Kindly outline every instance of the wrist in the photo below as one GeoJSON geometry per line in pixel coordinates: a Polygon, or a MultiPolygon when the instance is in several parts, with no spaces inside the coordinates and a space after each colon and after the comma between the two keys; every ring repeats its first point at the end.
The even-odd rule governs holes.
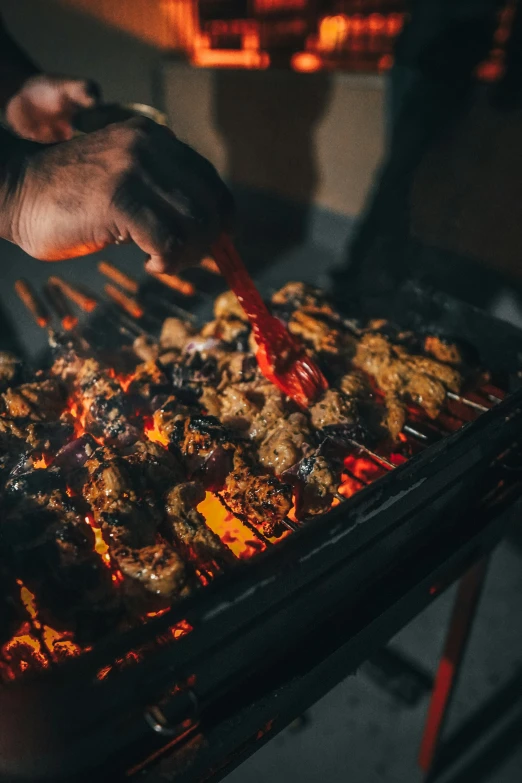
{"type": "Polygon", "coordinates": [[[21,194],[25,172],[29,160],[37,149],[41,149],[42,145],[19,138],[0,125],[0,237],[13,242],[17,242],[18,207],[21,201],[21,194]]]}

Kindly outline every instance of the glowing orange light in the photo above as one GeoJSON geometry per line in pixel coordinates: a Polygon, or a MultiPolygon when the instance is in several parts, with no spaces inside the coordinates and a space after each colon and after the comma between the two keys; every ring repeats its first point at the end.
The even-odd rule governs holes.
{"type": "Polygon", "coordinates": [[[150,419],[146,422],[144,430],[147,437],[150,441],[158,443],[164,447],[168,447],[169,443],[168,439],[165,434],[160,431],[157,426],[153,419],[150,419]]]}
{"type": "Polygon", "coordinates": [[[317,55],[309,52],[298,52],[291,57],[291,65],[294,70],[300,72],[314,72],[320,70],[322,66],[321,58],[317,55]]]}
{"type": "Polygon", "coordinates": [[[265,69],[269,67],[270,63],[270,58],[268,54],[263,52],[254,51],[250,49],[234,50],[219,50],[196,48],[192,57],[192,64],[201,67],[219,67],[257,69],[265,69]]]}
{"type": "Polygon", "coordinates": [[[44,469],[48,467],[50,463],[46,460],[46,455],[41,455],[39,458],[33,461],[33,469],[44,469]]]}
{"type": "Polygon", "coordinates": [[[204,500],[198,505],[197,509],[205,518],[208,527],[212,529],[238,558],[249,558],[266,547],[261,541],[252,540],[252,533],[237,519],[225,509],[216,496],[208,491],[204,500]]]}

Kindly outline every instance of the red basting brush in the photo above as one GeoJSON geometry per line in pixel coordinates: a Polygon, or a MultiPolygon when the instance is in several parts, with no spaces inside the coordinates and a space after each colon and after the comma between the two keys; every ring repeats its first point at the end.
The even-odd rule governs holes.
{"type": "Polygon", "coordinates": [[[212,249],[212,254],[221,272],[236,295],[251,324],[257,346],[256,359],[263,375],[303,408],[309,407],[328,387],[327,381],[321,371],[307,353],[302,345],[291,335],[280,321],[270,314],[233,244],[231,238],[227,234],[222,234],[212,249]]]}

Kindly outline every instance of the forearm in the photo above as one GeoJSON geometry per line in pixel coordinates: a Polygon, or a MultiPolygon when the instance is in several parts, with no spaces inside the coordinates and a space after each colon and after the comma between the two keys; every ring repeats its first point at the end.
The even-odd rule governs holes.
{"type": "Polygon", "coordinates": [[[4,108],[9,100],[20,88],[25,81],[30,77],[42,71],[25,53],[13,39],[7,30],[2,19],[0,17],[0,108],[4,108]]]}

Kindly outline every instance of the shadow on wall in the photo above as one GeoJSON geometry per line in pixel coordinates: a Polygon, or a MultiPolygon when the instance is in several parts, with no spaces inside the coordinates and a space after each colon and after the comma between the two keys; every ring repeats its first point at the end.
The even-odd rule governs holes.
{"type": "Polygon", "coordinates": [[[306,240],[309,214],[319,182],[319,176],[315,137],[316,127],[328,109],[331,93],[331,77],[326,73],[302,74],[279,70],[258,72],[238,71],[217,71],[214,75],[212,112],[215,124],[226,148],[227,176],[232,186],[242,183],[238,195],[238,223],[251,243],[262,246],[268,244],[276,255],[306,240]]]}
{"type": "Polygon", "coordinates": [[[132,101],[159,105],[162,100],[160,85],[161,51],[141,41],[84,13],[68,8],[57,0],[0,0],[0,11],[11,33],[30,55],[46,71],[91,77],[101,84],[106,101],[132,101]]]}

